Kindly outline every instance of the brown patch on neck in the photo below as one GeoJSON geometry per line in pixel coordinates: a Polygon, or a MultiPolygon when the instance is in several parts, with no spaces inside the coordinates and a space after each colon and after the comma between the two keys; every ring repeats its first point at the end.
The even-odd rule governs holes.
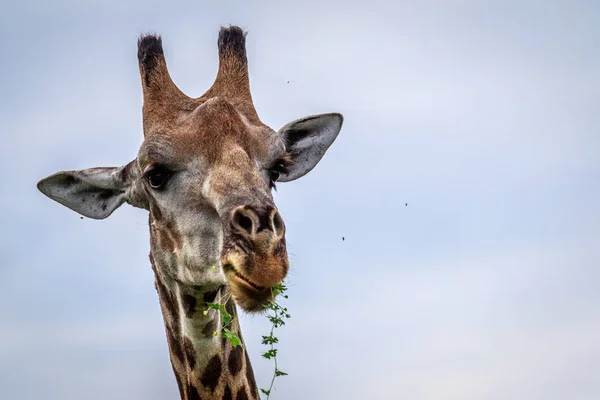
{"type": "Polygon", "coordinates": [[[150,225],[151,237],[156,240],[155,242],[161,251],[173,252],[183,247],[183,240],[179,231],[173,222],[165,219],[159,208],[155,203],[155,200],[149,196],[150,214],[150,225]]]}
{"type": "Polygon", "coordinates": [[[211,319],[204,327],[202,330],[202,333],[205,338],[209,338],[214,337],[214,332],[218,331],[217,330],[217,320],[215,319],[211,319]]]}
{"type": "Polygon", "coordinates": [[[206,302],[214,303],[217,295],[219,291],[217,290],[210,290],[212,291],[207,291],[203,296],[203,300],[206,304],[206,302]]]}
{"type": "Polygon", "coordinates": [[[233,400],[233,396],[230,388],[228,384],[225,388],[224,393],[222,399],[223,400],[233,400]]]}
{"type": "Polygon", "coordinates": [[[201,400],[201,398],[197,388],[194,386],[190,384],[188,384],[188,387],[186,400],[201,400]]]}
{"type": "Polygon", "coordinates": [[[249,399],[248,395],[248,391],[246,387],[242,386],[238,391],[237,395],[236,396],[236,400],[247,400],[249,399]]]}
{"type": "MultiPolygon", "coordinates": [[[[149,256],[156,276],[156,286],[163,315],[171,362],[182,400],[191,400],[211,398],[226,399],[259,399],[247,352],[242,346],[234,348],[228,341],[213,337],[213,331],[220,331],[220,314],[213,310],[206,316],[201,312],[204,302],[215,302],[222,298],[229,298],[225,306],[230,315],[238,316],[233,300],[229,296],[226,288],[202,292],[195,288],[185,288],[161,274],[154,263],[152,255],[149,256]],[[212,343],[216,345],[201,350],[195,346],[199,343],[212,343]],[[204,327],[198,325],[199,319],[208,319],[204,327]],[[195,332],[198,337],[187,337],[195,332]],[[189,327],[196,326],[195,330],[189,327]]],[[[243,342],[237,318],[227,328],[237,333],[243,342]]]]}
{"type": "Polygon", "coordinates": [[[155,265],[153,256],[150,253],[150,259],[155,276],[155,286],[158,294],[164,320],[177,336],[180,332],[179,309],[176,297],[170,288],[167,287],[161,278],[155,265]]]}
{"type": "Polygon", "coordinates": [[[185,315],[188,318],[192,318],[196,310],[196,308],[197,300],[195,296],[186,293],[182,296],[181,300],[183,307],[185,315]]]}
{"type": "Polygon", "coordinates": [[[192,370],[195,368],[196,364],[196,354],[194,346],[190,338],[186,337],[184,337],[183,341],[183,345],[185,357],[187,364],[192,370]]]}
{"type": "Polygon", "coordinates": [[[248,353],[245,350],[245,361],[246,375],[246,379],[251,391],[252,398],[259,398],[257,386],[254,375],[252,365],[251,365],[248,353]]]}
{"type": "Polygon", "coordinates": [[[166,329],[167,340],[170,352],[172,363],[174,360],[179,364],[183,365],[185,361],[184,357],[184,353],[180,339],[180,335],[176,335],[171,328],[167,326],[166,329]]]}
{"type": "Polygon", "coordinates": [[[222,372],[222,364],[221,357],[218,353],[210,359],[206,368],[202,374],[200,382],[212,392],[214,391],[219,382],[222,372]]]}
{"type": "Polygon", "coordinates": [[[232,377],[236,377],[239,372],[241,371],[242,367],[243,357],[244,351],[241,346],[234,347],[236,348],[231,348],[228,360],[228,369],[232,377]]]}

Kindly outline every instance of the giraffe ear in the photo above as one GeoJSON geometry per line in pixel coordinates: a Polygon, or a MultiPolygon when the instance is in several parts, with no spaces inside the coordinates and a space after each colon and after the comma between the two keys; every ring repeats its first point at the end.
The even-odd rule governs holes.
{"type": "Polygon", "coordinates": [[[128,200],[127,195],[128,190],[131,186],[133,174],[134,161],[122,167],[109,167],[93,168],[76,171],[62,171],[42,179],[37,185],[38,189],[48,197],[84,216],[95,219],[103,219],[107,217],[122,204],[128,200]]]}
{"type": "Polygon", "coordinates": [[[333,143],[337,137],[341,129],[343,121],[343,116],[338,113],[330,113],[310,116],[296,120],[285,125],[278,131],[285,145],[287,151],[291,156],[292,160],[292,164],[286,168],[285,172],[280,173],[278,181],[285,182],[294,180],[303,176],[313,169],[322,158],[327,150],[333,143]]]}

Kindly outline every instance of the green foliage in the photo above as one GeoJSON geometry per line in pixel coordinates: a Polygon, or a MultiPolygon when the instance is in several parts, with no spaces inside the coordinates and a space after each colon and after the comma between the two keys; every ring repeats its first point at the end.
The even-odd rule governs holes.
{"type": "Polygon", "coordinates": [[[275,301],[275,297],[281,294],[283,298],[287,299],[288,295],[284,294],[287,289],[284,285],[277,285],[270,290],[272,290],[273,300],[268,304],[264,306],[267,311],[267,317],[271,324],[271,330],[268,336],[262,336],[262,344],[269,346],[268,350],[262,354],[263,358],[270,360],[272,359],[274,363],[274,373],[272,377],[270,385],[268,389],[260,388],[261,392],[267,396],[267,400],[269,399],[274,383],[276,377],[285,376],[288,374],[278,369],[277,360],[277,349],[273,347],[279,340],[274,334],[275,329],[285,325],[285,320],[291,317],[287,309],[281,306],[275,301]]]}
{"type": "Polygon", "coordinates": [[[288,374],[280,370],[276,369],[275,372],[275,376],[284,376],[288,375],[288,374]]]}
{"type": "MultiPolygon", "coordinates": [[[[204,315],[207,315],[210,309],[214,309],[219,311],[221,316],[221,327],[222,337],[229,341],[234,348],[238,346],[243,346],[240,338],[236,332],[231,331],[228,327],[231,327],[231,324],[235,318],[226,310],[225,306],[231,295],[229,294],[227,298],[223,300],[223,303],[215,303],[207,302],[205,303],[208,308],[204,311],[204,315]]],[[[217,336],[217,331],[213,332],[213,336],[217,336]]]]}
{"type": "MultiPolygon", "coordinates": [[[[206,305],[210,308],[220,311],[221,315],[222,325],[223,327],[228,326],[229,326],[231,322],[232,322],[234,317],[226,311],[225,304],[215,303],[206,302],[206,305]]],[[[206,315],[208,310],[206,310],[204,314],[206,315]]]]}
{"type": "Polygon", "coordinates": [[[229,341],[232,345],[234,348],[238,346],[242,346],[242,344],[241,340],[237,334],[237,333],[233,332],[226,328],[223,328],[223,334],[222,332],[223,337],[229,341]]]}
{"type": "MultiPolygon", "coordinates": [[[[266,359],[274,361],[274,372],[268,389],[260,388],[261,392],[267,396],[267,400],[269,399],[274,383],[276,377],[289,375],[278,369],[277,360],[277,349],[273,346],[280,341],[274,334],[275,329],[285,325],[285,320],[291,317],[287,309],[279,305],[275,300],[276,296],[280,295],[287,300],[288,296],[284,294],[287,289],[284,285],[276,285],[272,289],[273,300],[265,306],[267,318],[271,324],[271,329],[269,335],[262,337],[262,344],[270,347],[261,355],[266,359]]],[[[227,312],[225,305],[230,298],[231,294],[229,294],[226,299],[222,299],[222,303],[216,303],[206,302],[207,309],[204,311],[204,315],[208,315],[209,310],[212,309],[219,311],[221,316],[221,333],[222,337],[229,341],[233,347],[243,346],[240,338],[237,333],[230,330],[231,324],[235,317],[227,312]]],[[[212,335],[216,336],[219,334],[215,331],[212,335]]]]}
{"type": "Polygon", "coordinates": [[[277,349],[275,349],[271,348],[271,349],[261,355],[265,358],[268,359],[270,359],[276,357],[277,351],[277,349]]]}

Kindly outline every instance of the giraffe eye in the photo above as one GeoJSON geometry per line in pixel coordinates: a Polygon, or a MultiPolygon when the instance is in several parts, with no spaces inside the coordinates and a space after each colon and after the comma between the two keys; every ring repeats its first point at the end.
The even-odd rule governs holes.
{"type": "Polygon", "coordinates": [[[269,177],[271,182],[274,182],[278,180],[280,175],[280,172],[274,170],[270,170],[269,173],[269,177]]]}
{"type": "Polygon", "coordinates": [[[172,172],[163,167],[157,167],[147,172],[146,177],[147,181],[152,188],[158,190],[162,190],[168,180],[172,176],[172,172]]]}
{"type": "Polygon", "coordinates": [[[281,173],[285,173],[287,169],[285,165],[283,163],[279,162],[280,163],[275,163],[269,170],[269,177],[272,183],[279,179],[281,173]]]}
{"type": "Polygon", "coordinates": [[[276,189],[275,184],[276,181],[280,178],[280,174],[282,173],[286,173],[287,171],[286,165],[281,161],[280,160],[276,162],[268,169],[269,180],[269,184],[272,189],[276,189]]]}

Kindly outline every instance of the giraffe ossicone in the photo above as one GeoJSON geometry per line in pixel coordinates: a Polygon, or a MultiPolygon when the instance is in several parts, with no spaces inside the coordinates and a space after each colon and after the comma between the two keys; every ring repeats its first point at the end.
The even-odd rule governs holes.
{"type": "MultiPolygon", "coordinates": [[[[236,316],[236,304],[248,312],[258,312],[272,300],[272,287],[282,283],[289,269],[285,238],[285,224],[274,203],[271,191],[276,181],[285,182],[297,179],[313,169],[337,137],[343,122],[342,114],[334,113],[309,116],[289,123],[276,131],[261,122],[255,110],[250,92],[244,32],[238,26],[220,29],[218,41],[219,67],[215,83],[199,98],[189,98],[175,86],[167,70],[160,37],[150,34],[138,40],[138,56],[143,92],[143,122],[144,140],[135,159],[124,166],[59,172],[40,181],[37,188],[48,197],[89,218],[104,219],[124,203],[148,210],[151,243],[150,258],[164,321],[171,361],[182,399],[260,399],[248,355],[243,346],[234,347],[220,336],[222,328],[218,309],[205,312],[207,302],[224,301],[228,312],[236,316]]],[[[238,322],[235,318],[227,328],[241,336],[238,322]]]]}

